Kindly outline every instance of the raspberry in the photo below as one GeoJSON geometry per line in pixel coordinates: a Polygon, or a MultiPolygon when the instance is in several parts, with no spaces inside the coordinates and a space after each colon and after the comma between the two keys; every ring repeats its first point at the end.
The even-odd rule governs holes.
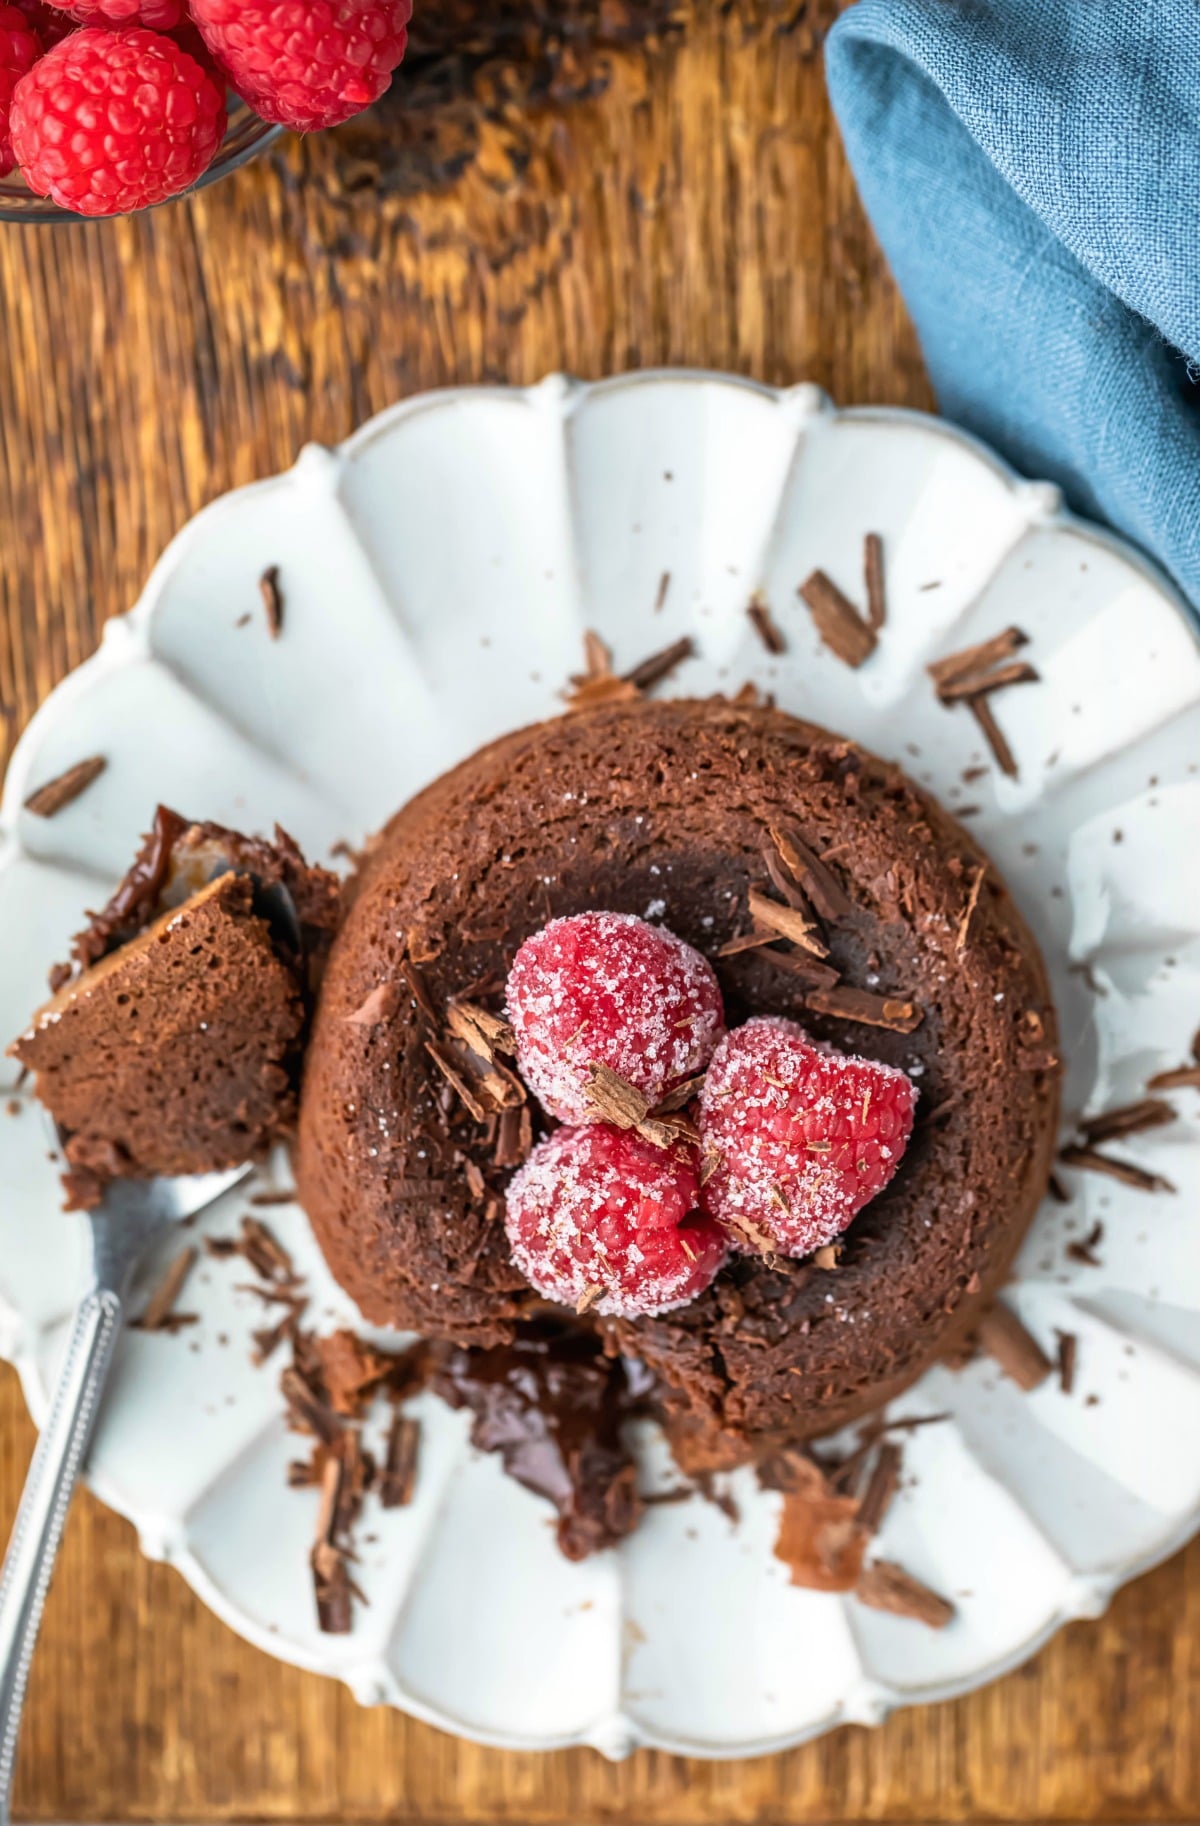
{"type": "Polygon", "coordinates": [[[541,1141],[508,1185],[506,1223],[514,1264],[544,1297],[575,1308],[628,1318],[664,1313],[687,1303],[709,1286],[726,1258],[727,1242],[719,1227],[699,1212],[699,1175],[693,1148],[665,1150],[607,1124],[559,1129],[541,1141]]]}
{"type": "Polygon", "coordinates": [[[223,138],[226,122],[225,99],[219,84],[173,40],[136,26],[119,32],[83,27],[52,49],[18,85],[11,113],[12,146],[27,182],[36,193],[51,196],[62,207],[87,216],[105,216],[141,209],[186,190],[207,170],[223,138]]]}
{"type": "Polygon", "coordinates": [[[265,119],[303,132],[333,126],[356,115],[385,92],[405,52],[412,0],[192,0],[191,14],[234,89],[265,119]]]}
{"type": "Polygon", "coordinates": [[[566,1121],[598,1121],[599,1112],[586,1094],[591,1066],[601,1063],[644,1094],[652,1106],[683,1081],[703,1070],[725,1025],[718,981],[706,959],[671,933],[627,914],[591,912],[551,922],[520,947],[507,980],[508,1015],[516,1035],[519,1070],[548,1113],[566,1121]]]}
{"type": "Polygon", "coordinates": [[[700,1126],[704,1147],[719,1158],[701,1193],[703,1206],[743,1247],[801,1257],[832,1241],[892,1179],[911,1136],[916,1090],[903,1071],[816,1045],[797,1023],[757,1017],[729,1035],[717,1049],[700,1095],[700,1126]]]}
{"type": "Polygon", "coordinates": [[[14,5],[0,4],[0,177],[9,174],[15,162],[9,129],[11,102],[18,82],[30,70],[41,55],[43,47],[39,35],[25,12],[14,5]]]}
{"type": "Polygon", "coordinates": [[[183,0],[54,0],[55,7],[75,21],[87,25],[115,27],[135,25],[162,31],[170,31],[179,25],[184,17],[183,0]]]}
{"type": "Polygon", "coordinates": [[[47,51],[76,29],[76,21],[70,18],[56,6],[45,4],[43,0],[12,0],[39,38],[41,51],[47,51]]]}

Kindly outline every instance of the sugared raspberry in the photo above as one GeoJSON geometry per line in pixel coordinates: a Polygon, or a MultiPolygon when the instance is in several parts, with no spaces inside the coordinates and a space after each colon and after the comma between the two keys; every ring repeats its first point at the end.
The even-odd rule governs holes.
{"type": "Polygon", "coordinates": [[[652,926],[635,916],[608,912],[590,912],[553,921],[519,947],[507,984],[508,1015],[516,1035],[519,1070],[548,1113],[566,1121],[599,1121],[600,1113],[586,1094],[592,1065],[603,1065],[644,1094],[652,1107],[676,1086],[704,1070],[725,1024],[721,992],[708,960],[664,928],[652,926]]]}
{"type": "Polygon", "coordinates": [[[577,1309],[630,1318],[662,1313],[686,1304],[710,1285],[727,1255],[727,1240],[716,1224],[699,1212],[699,1175],[693,1148],[661,1149],[628,1132],[600,1124],[558,1129],[541,1141],[510,1182],[507,1195],[506,1228],[515,1265],[543,1296],[577,1309]]]}
{"type": "Polygon", "coordinates": [[[336,125],[360,112],[385,92],[405,52],[412,0],[191,0],[192,15],[234,89],[266,120],[306,132],[336,125]]]}
{"type": "Polygon", "coordinates": [[[36,193],[51,196],[61,207],[89,217],[136,211],[189,189],[210,165],[225,132],[225,98],[219,83],[173,40],[140,27],[116,31],[85,27],[75,32],[46,55],[18,84],[10,116],[14,151],[27,182],[36,193]]]}
{"type": "Polygon", "coordinates": [[[154,30],[169,31],[180,25],[184,17],[183,0],[53,0],[56,7],[76,22],[88,25],[115,27],[138,25],[154,30]]]}
{"type": "Polygon", "coordinates": [[[26,13],[14,5],[0,4],[0,177],[7,175],[13,168],[15,161],[10,138],[9,121],[13,95],[19,81],[34,65],[42,53],[43,46],[38,34],[26,13]]]}
{"type": "Polygon", "coordinates": [[[727,1036],[716,1052],[700,1095],[700,1126],[704,1149],[716,1161],[702,1191],[703,1207],[745,1248],[802,1257],[836,1238],[893,1177],[911,1135],[916,1091],[903,1071],[816,1045],[797,1023],[757,1017],[727,1036]]]}

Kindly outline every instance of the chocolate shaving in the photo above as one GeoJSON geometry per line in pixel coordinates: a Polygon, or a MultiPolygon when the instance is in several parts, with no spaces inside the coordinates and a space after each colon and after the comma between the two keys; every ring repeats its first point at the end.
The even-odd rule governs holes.
{"type": "Polygon", "coordinates": [[[282,1371],[280,1385],[287,1408],[289,1421],[294,1430],[313,1436],[326,1446],[333,1446],[339,1439],[343,1431],[342,1422],[330,1404],[314,1388],[293,1363],[282,1371]]]}
{"type": "Polygon", "coordinates": [[[293,1186],[260,1191],[250,1196],[248,1202],[254,1207],[267,1207],[291,1205],[297,1201],[297,1191],[293,1186]]]}
{"type": "Polygon", "coordinates": [[[105,757],[95,756],[78,763],[33,792],[24,802],[24,809],[35,815],[49,819],[64,809],[82,794],[106,768],[107,764],[105,757]]]}
{"type": "Polygon", "coordinates": [[[886,1440],[879,1448],[866,1488],[859,1504],[858,1519],[861,1526],[870,1536],[877,1533],[898,1487],[902,1456],[900,1448],[892,1442],[886,1440]]]}
{"type": "Polygon", "coordinates": [[[370,991],[358,1008],[344,1018],[347,1024],[373,1028],[391,1020],[398,1010],[402,999],[402,993],[398,984],[394,982],[383,982],[370,991]]]}
{"type": "Polygon", "coordinates": [[[832,1017],[906,1034],[914,1032],[921,1024],[924,1013],[915,1003],[896,997],[881,995],[844,985],[837,985],[826,988],[815,988],[805,995],[805,1006],[811,1010],[832,1017]]]}
{"type": "Polygon", "coordinates": [[[487,1112],[452,1061],[442,1048],[432,1041],[425,1041],[425,1049],[471,1116],[478,1122],[487,1121],[487,1112]]]}
{"type": "Polygon", "coordinates": [[[729,940],[716,949],[713,955],[717,957],[731,957],[778,942],[779,934],[772,931],[756,931],[752,931],[729,940]]]}
{"type": "Polygon", "coordinates": [[[1010,659],[1021,648],[1028,644],[1029,637],[1017,627],[1011,626],[1000,633],[984,641],[960,650],[931,663],[927,668],[929,675],[939,687],[956,683],[964,677],[985,671],[1010,659]]]}
{"type": "Polygon", "coordinates": [[[412,1501],[417,1474],[421,1428],[419,1421],[397,1412],[393,1418],[388,1437],[385,1462],[379,1487],[380,1502],[386,1510],[406,1506],[412,1501]]]}
{"type": "Polygon", "coordinates": [[[804,842],[793,829],[773,825],[768,827],[770,837],[784,865],[805,892],[819,915],[827,920],[837,920],[848,916],[853,910],[853,904],[828,866],[804,842]]]}
{"type": "Polygon", "coordinates": [[[532,1148],[532,1117],[528,1106],[519,1109],[509,1108],[500,1112],[496,1140],[492,1159],[497,1168],[516,1167],[522,1163],[532,1148]]]}
{"type": "Polygon", "coordinates": [[[1076,1334],[1056,1329],[1057,1345],[1057,1367],[1061,1392],[1069,1396],[1074,1390],[1077,1363],[1078,1341],[1076,1334]]]}
{"type": "Polygon", "coordinates": [[[654,1108],[651,1113],[654,1118],[661,1118],[681,1110],[698,1095],[704,1083],[705,1074],[702,1073],[684,1081],[662,1099],[654,1108]]]}
{"type": "Polygon", "coordinates": [[[1051,1172],[1048,1178],[1048,1194],[1057,1203],[1061,1205],[1069,1205],[1072,1201],[1071,1195],[1056,1173],[1051,1172]]]}
{"type": "Polygon", "coordinates": [[[700,1143],[700,1131],[683,1113],[670,1113],[663,1116],[652,1112],[636,1125],[637,1133],[652,1144],[661,1148],[673,1148],[682,1142],[694,1147],[700,1143]]]}
{"type": "Polygon", "coordinates": [[[509,1023],[477,1004],[467,1001],[453,1001],[447,1006],[446,1023],[453,1035],[481,1057],[492,1063],[496,1051],[511,1056],[516,1052],[515,1034],[509,1023]]]}
{"type": "Polygon", "coordinates": [[[999,690],[1025,683],[1039,682],[1039,674],[1030,663],[1014,661],[991,672],[969,673],[958,679],[939,686],[937,692],[940,701],[945,704],[986,696],[999,690]]]}
{"type": "Polygon", "coordinates": [[[691,636],[684,636],[658,652],[649,656],[623,676],[625,681],[640,692],[647,692],[673,672],[681,662],[695,655],[695,644],[691,636]]]}
{"type": "Polygon", "coordinates": [[[822,960],[828,956],[828,948],[817,934],[819,930],[801,909],[781,905],[752,887],[748,895],[748,906],[752,917],[758,925],[765,927],[822,960]]]}
{"type": "Polygon", "coordinates": [[[818,568],[801,584],[798,592],[810,609],[819,637],[838,659],[856,670],[870,657],[877,644],[877,635],[827,574],[818,568]]]}
{"type": "Polygon", "coordinates": [[[294,1342],[298,1324],[308,1304],[306,1299],[298,1297],[273,1327],[264,1327],[253,1331],[251,1359],[255,1367],[262,1367],[285,1340],[294,1342]]]}
{"type": "Polygon", "coordinates": [[[773,656],[782,655],[787,649],[786,640],[777,625],[765,600],[756,594],[746,609],[747,616],[767,653],[773,656]]]}
{"type": "Polygon", "coordinates": [[[590,1066],[584,1094],[603,1118],[624,1130],[638,1127],[649,1113],[649,1104],[644,1094],[605,1065],[597,1063],[590,1066]]]}
{"type": "Polygon", "coordinates": [[[1170,1104],[1159,1098],[1147,1098],[1082,1120],[1079,1126],[1089,1146],[1119,1136],[1132,1135],[1172,1123],[1176,1120],[1176,1113],[1170,1104]]]}
{"type": "Polygon", "coordinates": [[[1147,1088],[1153,1091],[1177,1089],[1191,1087],[1200,1088],[1200,1064],[1170,1069],[1156,1074],[1149,1079],[1147,1088]]]}
{"type": "Polygon", "coordinates": [[[1019,770],[1011,748],[996,720],[986,697],[975,696],[967,700],[967,706],[977,722],[998,766],[1005,775],[1014,779],[1018,777],[1019,770]]]}
{"type": "Polygon", "coordinates": [[[972,919],[978,904],[980,893],[987,868],[986,863],[980,863],[974,872],[967,902],[959,926],[956,939],[956,949],[959,953],[965,948],[972,919]]]}
{"type": "Polygon", "coordinates": [[[1010,1307],[998,1301],[984,1316],[977,1329],[978,1340],[982,1349],[994,1359],[1001,1370],[1027,1392],[1037,1388],[1051,1374],[1052,1364],[1040,1346],[1010,1307]]]}
{"type": "Polygon", "coordinates": [[[133,1328],[149,1332],[165,1331],[172,1333],[183,1327],[198,1322],[198,1314],[175,1314],[174,1306],[197,1258],[197,1248],[188,1246],[174,1257],[147,1302],[140,1316],[132,1322],[133,1328]]]}
{"type": "Polygon", "coordinates": [[[609,701],[628,701],[638,698],[638,688],[627,679],[619,678],[612,670],[610,649],[592,629],[584,633],[585,673],[573,675],[570,681],[571,689],[564,695],[569,710],[583,710],[609,701]]]}
{"type": "Polygon", "coordinates": [[[292,1258],[270,1229],[259,1219],[246,1215],[241,1219],[241,1233],[238,1248],[245,1260],[267,1281],[294,1284],[297,1278],[292,1258]]]}
{"type": "Polygon", "coordinates": [[[435,1027],[438,1023],[439,1017],[425,982],[424,976],[417,964],[409,959],[405,959],[399,966],[400,973],[416,1006],[428,1022],[435,1027]]]}
{"type": "Polygon", "coordinates": [[[655,613],[661,612],[665,604],[671,583],[671,571],[665,571],[661,574],[654,606],[655,613]]]}
{"type": "Polygon", "coordinates": [[[319,1629],[326,1634],[347,1634],[352,1628],[351,1583],[345,1563],[345,1555],[336,1538],[338,1515],[342,1505],[345,1468],[341,1455],[332,1452],[325,1461],[322,1477],[322,1494],[315,1543],[310,1554],[319,1629]]]}
{"type": "Polygon", "coordinates": [[[271,639],[278,639],[282,631],[284,608],[283,596],[279,584],[279,565],[271,565],[263,573],[258,582],[265,612],[267,629],[271,639]]]}
{"type": "Polygon", "coordinates": [[[955,1606],[896,1564],[881,1559],[863,1568],[854,1588],[855,1596],[868,1607],[920,1622],[939,1630],[947,1626],[955,1617],[955,1606]]]}
{"type": "Polygon", "coordinates": [[[840,1244],[833,1243],[821,1246],[813,1252],[811,1259],[812,1264],[817,1270],[826,1272],[835,1271],[839,1268],[840,1255],[840,1244]]]}
{"type": "Polygon", "coordinates": [[[789,1454],[789,1468],[795,1480],[785,1492],[774,1553],[789,1568],[792,1584],[816,1590],[848,1592],[854,1589],[860,1576],[868,1537],[859,1520],[859,1505],[853,1497],[835,1492],[821,1468],[810,1458],[798,1453],[789,1454]]]}
{"type": "Polygon", "coordinates": [[[883,542],[879,533],[869,533],[865,536],[863,557],[864,583],[867,601],[867,620],[872,629],[877,630],[886,624],[886,600],[883,561],[883,542]]]}
{"type": "Polygon", "coordinates": [[[840,977],[837,969],[808,954],[794,951],[786,952],[768,948],[759,954],[765,962],[800,980],[807,990],[831,989],[837,984],[840,977]]]}
{"type": "Polygon", "coordinates": [[[1065,1253],[1068,1259],[1081,1265],[1098,1268],[1103,1265],[1096,1251],[1104,1236],[1104,1227],[1102,1221],[1096,1220],[1085,1237],[1073,1239],[1066,1244],[1065,1253]]]}
{"type": "Polygon", "coordinates": [[[1063,1164],[1080,1170],[1093,1172],[1113,1179],[1132,1188],[1152,1193],[1163,1192],[1175,1193],[1176,1189],[1172,1182],[1131,1162],[1102,1153],[1092,1147],[1071,1144],[1060,1151],[1059,1158],[1063,1164]]]}
{"type": "Polygon", "coordinates": [[[333,1411],[348,1418],[360,1418],[371,1398],[391,1373],[394,1361],[346,1328],[315,1340],[325,1391],[333,1411]]]}

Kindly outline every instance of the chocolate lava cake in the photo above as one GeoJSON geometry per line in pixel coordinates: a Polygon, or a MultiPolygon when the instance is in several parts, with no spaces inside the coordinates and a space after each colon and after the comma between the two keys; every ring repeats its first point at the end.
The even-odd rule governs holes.
{"type": "Polygon", "coordinates": [[[511,1262],[503,1215],[506,1184],[545,1126],[539,1108],[498,1052],[506,978],[517,948],[551,919],[601,908],[661,923],[713,962],[731,1028],[759,1014],[798,1020],[815,1040],[905,1071],[918,1089],[914,1134],[892,1182],[854,1220],[836,1247],[803,1260],[734,1253],[705,1293],[659,1317],[574,1317],[569,1324],[649,1368],[680,1463],[703,1471],[831,1430],[894,1396],[959,1339],[1000,1285],[1048,1182],[1058,1111],[1055,1014],[1038,949],[995,870],[965,829],[900,771],[849,742],[771,708],[716,700],[616,702],[521,731],[494,743],[439,780],[396,815],[365,857],[323,983],[304,1080],[298,1151],[299,1190],[332,1270],[369,1319],[490,1352],[532,1335],[548,1308],[511,1262]],[[821,921],[817,953],[795,940],[798,878],[821,921]]]}
{"type": "Polygon", "coordinates": [[[328,870],[310,868],[285,832],[269,843],[210,824],[191,824],[161,807],[152,832],[110,902],[73,942],[71,963],[52,972],[53,996],[9,1050],[36,1075],[36,1091],[62,1132],[70,1203],[93,1204],[114,1178],[185,1174],[230,1168],[262,1153],[293,1127],[314,974],[336,927],[340,884],[328,870]]]}

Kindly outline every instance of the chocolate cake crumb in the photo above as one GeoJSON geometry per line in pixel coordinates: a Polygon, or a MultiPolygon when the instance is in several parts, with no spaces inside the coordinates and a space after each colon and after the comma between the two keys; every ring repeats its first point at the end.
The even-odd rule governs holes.
{"type": "Polygon", "coordinates": [[[655,613],[661,612],[665,604],[671,583],[671,572],[667,570],[661,574],[654,606],[655,613]]]}
{"type": "Polygon", "coordinates": [[[956,1613],[954,1605],[894,1563],[878,1559],[863,1569],[854,1588],[854,1595],[866,1606],[926,1624],[930,1628],[941,1630],[952,1621],[956,1613]]]}
{"type": "Polygon", "coordinates": [[[1161,1192],[1174,1193],[1177,1189],[1168,1179],[1121,1158],[1102,1153],[1093,1147],[1072,1144],[1060,1149],[1059,1159],[1064,1165],[1106,1176],[1133,1188],[1153,1193],[1161,1192]]]}
{"type": "Polygon", "coordinates": [[[1070,1395],[1074,1389],[1077,1364],[1078,1340],[1074,1333],[1056,1329],[1057,1345],[1057,1367],[1061,1392],[1065,1395],[1070,1395]]]}
{"type": "Polygon", "coordinates": [[[268,633],[272,640],[278,639],[283,629],[284,602],[279,583],[280,567],[272,564],[261,574],[259,586],[264,608],[268,633]]]}
{"type": "Polygon", "coordinates": [[[1147,1098],[1082,1120],[1079,1126],[1088,1146],[1120,1136],[1132,1135],[1172,1123],[1176,1120],[1176,1113],[1170,1104],[1159,1098],[1147,1098]]]}
{"type": "Polygon", "coordinates": [[[648,657],[624,675],[626,682],[634,686],[639,692],[646,693],[667,677],[685,660],[695,655],[696,649],[694,639],[685,635],[660,651],[648,657]]]}
{"type": "Polygon", "coordinates": [[[883,542],[879,533],[868,533],[864,540],[864,582],[867,601],[867,619],[871,628],[877,630],[883,627],[886,621],[886,601],[883,559],[883,542]]]}
{"type": "Polygon", "coordinates": [[[198,1314],[174,1312],[175,1304],[196,1261],[198,1252],[194,1246],[188,1246],[178,1253],[172,1260],[139,1316],[131,1322],[131,1328],[149,1332],[164,1331],[171,1333],[198,1322],[198,1314]]]}
{"type": "Polygon", "coordinates": [[[818,568],[799,587],[798,593],[809,607],[819,637],[838,659],[853,669],[859,668],[872,654],[877,644],[877,634],[826,573],[818,568]]]}
{"type": "Polygon", "coordinates": [[[84,792],[106,768],[107,764],[105,757],[94,756],[76,764],[29,795],[24,802],[24,809],[38,816],[49,819],[68,806],[84,792]]]}
{"type": "Polygon", "coordinates": [[[746,614],[767,653],[773,656],[781,655],[787,651],[787,642],[773,617],[766,601],[757,592],[747,607],[746,614]]]}
{"type": "Polygon", "coordinates": [[[1043,1383],[1050,1374],[1053,1366],[1044,1352],[1011,1308],[1000,1300],[982,1318],[977,1329],[978,1342],[983,1350],[994,1359],[1001,1370],[1028,1393],[1043,1383]]]}
{"type": "Polygon", "coordinates": [[[975,696],[967,700],[967,707],[975,719],[1001,771],[1007,776],[1016,779],[1019,775],[1019,770],[1013,751],[997,722],[986,697],[975,696]]]}
{"type": "Polygon", "coordinates": [[[1104,1225],[1100,1220],[1096,1220],[1085,1237],[1073,1239],[1066,1244],[1065,1253],[1068,1259],[1081,1265],[1098,1268],[1103,1265],[1096,1251],[1104,1236],[1104,1225]]]}
{"type": "Polygon", "coordinates": [[[419,1421],[397,1412],[393,1417],[389,1431],[385,1462],[379,1489],[381,1505],[386,1509],[406,1506],[412,1501],[417,1475],[421,1430],[419,1421]]]}

